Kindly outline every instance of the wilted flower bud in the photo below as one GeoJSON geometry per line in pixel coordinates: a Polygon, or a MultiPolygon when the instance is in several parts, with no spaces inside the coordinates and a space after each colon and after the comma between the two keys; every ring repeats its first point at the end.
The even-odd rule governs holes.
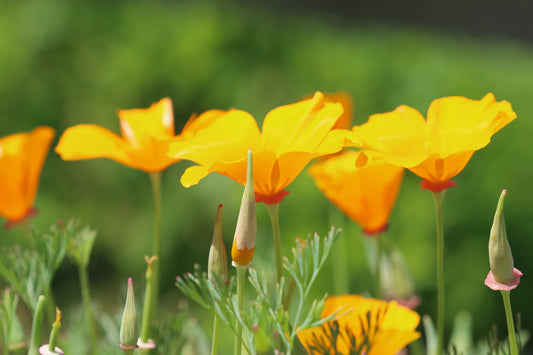
{"type": "Polygon", "coordinates": [[[231,253],[234,266],[240,266],[244,267],[249,265],[253,258],[254,253],[257,230],[255,194],[254,195],[253,178],[252,150],[248,150],[248,156],[247,177],[239,214],[231,253]]]}
{"type": "Polygon", "coordinates": [[[127,297],[120,329],[120,347],[124,349],[132,349],[137,348],[138,334],[138,324],[137,320],[134,296],[133,283],[132,278],[128,278],[128,284],[127,297]]]}
{"type": "Polygon", "coordinates": [[[217,277],[219,280],[226,281],[228,278],[227,261],[227,254],[223,239],[222,222],[222,203],[218,207],[214,230],[212,243],[210,249],[209,253],[208,268],[208,278],[211,280],[215,280],[217,277]]]}
{"type": "Polygon", "coordinates": [[[508,282],[512,280],[514,275],[513,276],[514,263],[510,245],[507,238],[503,209],[504,199],[506,195],[507,191],[503,190],[499,199],[490,234],[489,245],[489,257],[490,267],[495,280],[502,283],[508,282]]]}

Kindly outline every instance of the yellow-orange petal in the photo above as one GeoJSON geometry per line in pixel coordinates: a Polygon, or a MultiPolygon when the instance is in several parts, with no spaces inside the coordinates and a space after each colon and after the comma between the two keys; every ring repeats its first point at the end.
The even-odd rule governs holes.
{"type": "Polygon", "coordinates": [[[138,168],[136,164],[127,153],[127,146],[120,136],[105,128],[96,125],[88,124],[81,124],[69,128],[63,133],[54,151],[59,154],[63,160],[80,160],[100,158],[108,158],[130,167],[134,168],[138,168]]]}
{"type": "Polygon", "coordinates": [[[409,168],[415,174],[433,184],[441,184],[451,179],[464,169],[464,168],[472,156],[475,151],[466,151],[453,154],[445,158],[440,158],[435,152],[417,166],[409,168]]]}
{"type": "Polygon", "coordinates": [[[123,136],[132,147],[137,148],[150,144],[150,141],[157,140],[163,141],[171,138],[175,135],[174,126],[174,120],[172,104],[170,98],[164,98],[153,104],[148,108],[141,108],[121,110],[117,112],[121,125],[121,131],[123,136]]]}
{"type": "Polygon", "coordinates": [[[259,129],[255,120],[251,115],[243,111],[237,110],[230,110],[221,115],[219,110],[214,114],[210,111],[199,116],[195,121],[199,121],[198,127],[194,128],[192,134],[178,137],[170,142],[168,154],[171,157],[190,160],[202,165],[211,166],[217,162],[225,163],[227,162],[246,161],[247,150],[252,149],[257,152],[260,141],[260,134],[259,129]],[[203,115],[210,124],[205,124],[203,115]]]}
{"type": "Polygon", "coordinates": [[[273,150],[278,156],[287,151],[301,151],[308,152],[315,151],[342,114],[343,110],[342,105],[338,103],[325,103],[324,98],[322,93],[318,92],[310,99],[292,104],[281,106],[270,111],[265,118],[262,128],[262,141],[264,149],[273,150]]]}
{"type": "Polygon", "coordinates": [[[363,147],[380,153],[383,159],[393,164],[405,167],[411,167],[420,164],[428,155],[429,149],[425,142],[425,121],[423,116],[416,110],[407,106],[400,106],[393,111],[386,113],[373,115],[369,118],[368,122],[360,126],[356,126],[352,129],[355,135],[355,139],[363,147]]]}
{"type": "Polygon", "coordinates": [[[484,147],[490,142],[491,136],[517,117],[508,101],[496,102],[494,95],[490,93],[480,100],[474,100],[458,96],[446,97],[434,100],[428,109],[427,124],[427,138],[431,151],[437,153],[443,158],[458,152],[479,150],[484,147]]]}
{"type": "Polygon", "coordinates": [[[32,206],[35,200],[41,171],[50,146],[55,134],[55,130],[49,127],[40,126],[28,133],[19,133],[0,138],[0,215],[12,222],[17,221],[32,213],[32,206]]]}
{"type": "Polygon", "coordinates": [[[197,166],[193,166],[186,169],[182,175],[180,181],[182,185],[187,188],[194,185],[198,184],[199,181],[209,174],[209,170],[206,166],[198,165],[197,166]]]}

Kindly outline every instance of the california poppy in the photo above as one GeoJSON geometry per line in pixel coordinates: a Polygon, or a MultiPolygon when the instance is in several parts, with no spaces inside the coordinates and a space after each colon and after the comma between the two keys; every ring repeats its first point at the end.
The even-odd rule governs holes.
{"type": "MultiPolygon", "coordinates": [[[[496,102],[493,94],[489,93],[479,101],[456,96],[440,98],[433,101],[428,109],[427,122],[418,111],[408,106],[400,106],[391,112],[371,116],[367,123],[353,127],[351,140],[354,145],[378,152],[383,159],[390,163],[407,168],[422,178],[422,187],[437,192],[455,184],[451,179],[462,171],[475,151],[485,147],[490,141],[492,135],[517,117],[508,101],[496,102]]],[[[364,164],[363,158],[358,165],[364,164]]]]}
{"type": "Polygon", "coordinates": [[[65,160],[81,160],[99,158],[107,158],[118,162],[129,167],[149,172],[160,172],[180,160],[167,157],[168,143],[175,136],[172,104],[170,98],[165,98],[145,109],[118,110],[122,137],[105,128],[91,124],[81,124],[69,128],[63,133],[55,150],[65,160]]]}
{"type": "Polygon", "coordinates": [[[286,193],[285,189],[299,174],[312,158],[333,153],[342,149],[343,139],[337,130],[331,131],[343,111],[340,103],[325,103],[323,93],[318,92],[311,98],[297,103],[279,107],[269,112],[264,120],[261,133],[253,116],[243,111],[237,110],[207,112],[194,119],[200,122],[210,120],[209,124],[197,124],[204,127],[195,131],[194,135],[178,137],[170,143],[169,156],[173,158],[191,160],[200,165],[187,168],[181,179],[182,184],[187,187],[196,184],[210,172],[218,172],[231,178],[244,185],[246,176],[247,150],[252,149],[254,158],[254,188],[258,202],[279,203],[286,193]]]}
{"type": "Polygon", "coordinates": [[[35,200],[41,171],[50,146],[55,134],[55,130],[49,127],[44,126],[40,126],[28,133],[18,133],[7,136],[0,139],[0,215],[7,219],[6,227],[10,227],[17,222],[36,213],[33,204],[35,200]]]}
{"type": "Polygon", "coordinates": [[[376,152],[365,152],[372,160],[362,167],[356,167],[356,161],[361,152],[347,151],[340,155],[334,156],[328,159],[314,164],[308,170],[318,188],[322,191],[327,198],[346,215],[356,223],[362,227],[366,234],[373,234],[378,233],[386,229],[388,220],[398,194],[403,175],[404,169],[376,157],[376,152]]]}

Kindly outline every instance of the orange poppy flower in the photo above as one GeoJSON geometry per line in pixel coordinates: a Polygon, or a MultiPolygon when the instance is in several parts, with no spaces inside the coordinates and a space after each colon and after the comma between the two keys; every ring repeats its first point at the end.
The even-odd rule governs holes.
{"type": "Polygon", "coordinates": [[[7,219],[6,228],[11,226],[26,217],[34,215],[37,211],[32,207],[35,200],[41,171],[50,146],[55,134],[55,130],[49,127],[40,126],[28,133],[19,133],[0,138],[0,215],[7,219]]]}
{"type": "Polygon", "coordinates": [[[180,160],[167,156],[168,146],[169,141],[175,137],[173,112],[171,100],[168,98],[165,98],[145,109],[118,110],[118,114],[120,122],[122,137],[105,128],[90,124],[81,124],[69,128],[63,133],[55,150],[65,160],[80,160],[100,158],[107,158],[118,162],[129,167],[149,172],[160,172],[180,160]]]}
{"type": "Polygon", "coordinates": [[[321,317],[325,318],[337,312],[338,316],[334,321],[330,321],[319,327],[312,328],[301,331],[297,334],[300,341],[311,355],[318,354],[339,354],[394,355],[421,335],[415,330],[419,323],[420,317],[416,312],[406,307],[398,305],[394,300],[390,302],[368,298],[357,295],[344,295],[342,296],[331,296],[326,300],[321,317]]]}
{"type": "Polygon", "coordinates": [[[456,96],[440,98],[433,101],[428,109],[427,122],[418,111],[407,106],[401,106],[391,112],[371,116],[368,122],[360,126],[353,127],[352,144],[378,152],[383,159],[390,163],[407,168],[422,178],[422,187],[437,192],[456,184],[451,179],[462,171],[475,151],[485,147],[490,141],[492,135],[517,117],[508,101],[496,102],[493,94],[489,93],[479,101],[456,96]]]}
{"type": "Polygon", "coordinates": [[[331,202],[356,223],[362,227],[365,233],[370,234],[378,233],[386,229],[388,220],[400,188],[403,176],[404,169],[376,157],[377,153],[371,152],[364,153],[372,159],[363,167],[356,167],[356,161],[361,152],[348,151],[315,164],[308,169],[317,186],[331,202]]]}
{"type": "Polygon", "coordinates": [[[312,98],[297,103],[279,107],[269,112],[264,120],[261,133],[253,116],[245,112],[237,110],[206,112],[191,122],[203,127],[188,137],[179,137],[170,143],[169,156],[179,159],[188,159],[200,165],[188,168],[181,178],[181,183],[186,187],[194,185],[211,172],[215,171],[231,178],[244,185],[246,176],[247,150],[252,149],[254,162],[254,188],[258,202],[279,203],[287,193],[284,189],[292,182],[309,162],[313,158],[339,151],[343,145],[343,139],[337,130],[331,131],[343,111],[341,104],[324,102],[324,95],[318,92],[312,98]],[[202,124],[207,119],[210,124],[202,124]]]}

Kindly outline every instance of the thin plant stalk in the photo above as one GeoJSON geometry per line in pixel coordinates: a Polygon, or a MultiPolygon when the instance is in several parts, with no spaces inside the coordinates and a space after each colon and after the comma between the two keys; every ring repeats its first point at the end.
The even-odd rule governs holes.
{"type": "Polygon", "coordinates": [[[282,262],[282,250],[280,234],[279,217],[279,203],[274,204],[265,204],[266,207],[271,220],[273,235],[275,254],[275,262],[276,268],[277,282],[280,282],[282,275],[283,271],[282,262]]]}
{"type": "MultiPolygon", "coordinates": [[[[144,343],[148,342],[150,335],[150,325],[157,313],[157,303],[159,292],[159,280],[160,278],[159,265],[161,246],[161,172],[151,172],[149,175],[151,183],[154,203],[154,226],[152,244],[152,255],[158,260],[148,269],[151,269],[150,282],[148,282],[148,271],[146,288],[147,286],[145,305],[143,309],[141,331],[141,341],[144,343]]],[[[149,354],[149,349],[142,349],[142,354],[149,354]]]]}
{"type": "Polygon", "coordinates": [[[374,269],[374,297],[377,299],[381,299],[382,295],[381,284],[381,261],[382,247],[381,234],[376,234],[371,237],[375,245],[375,258],[373,267],[374,269]]]}
{"type": "Polygon", "coordinates": [[[437,245],[436,249],[437,269],[437,341],[436,354],[441,355],[444,348],[444,337],[445,315],[445,290],[444,267],[444,237],[443,214],[443,201],[445,193],[445,190],[432,193],[435,204],[436,212],[436,229],[437,245]]]}
{"type": "MultiPolygon", "coordinates": [[[[141,325],[141,335],[140,335],[142,343],[148,343],[149,341],[150,325],[153,318],[153,309],[154,299],[153,301],[154,294],[153,290],[154,272],[154,266],[158,264],[157,258],[153,256],[149,259],[146,255],[145,259],[147,264],[147,269],[145,277],[146,281],[145,298],[143,306],[142,320],[141,325]]],[[[150,349],[146,348],[142,348],[141,351],[142,354],[149,354],[150,349]]]]}
{"type": "Polygon", "coordinates": [[[348,249],[347,240],[345,236],[341,236],[337,241],[337,245],[335,245],[333,263],[333,283],[335,294],[344,294],[348,293],[349,289],[348,266],[347,253],[348,249]]]}
{"type": "MultiPolygon", "coordinates": [[[[237,293],[239,313],[242,318],[243,310],[244,288],[245,277],[246,271],[246,267],[236,266],[237,272],[237,293]]],[[[237,329],[235,342],[234,355],[241,355],[242,349],[242,331],[243,331],[241,323],[237,319],[236,329],[237,329]]]]}
{"type": "Polygon", "coordinates": [[[218,347],[219,329],[219,325],[220,321],[219,318],[216,313],[214,314],[213,327],[212,346],[211,351],[211,355],[216,355],[218,352],[218,347]]]}
{"type": "MultiPolygon", "coordinates": [[[[334,255],[333,260],[333,287],[335,294],[347,294],[349,290],[348,259],[349,241],[343,236],[336,240],[336,244],[333,250],[334,255]]],[[[338,209],[331,205],[328,210],[329,224],[337,227],[338,228],[342,228],[344,224],[344,216],[338,209]]]]}
{"type": "Polygon", "coordinates": [[[91,302],[89,281],[88,277],[87,266],[79,264],[78,267],[82,300],[84,306],[87,323],[88,328],[90,337],[90,354],[95,354],[97,347],[97,338],[95,325],[92,311],[91,302]]]}
{"type": "Polygon", "coordinates": [[[511,305],[510,296],[510,291],[506,291],[502,290],[501,292],[504,304],[507,324],[510,350],[510,355],[519,355],[517,343],[514,323],[511,305]]]}
{"type": "Polygon", "coordinates": [[[44,313],[45,311],[45,298],[42,294],[38,299],[37,303],[33,317],[31,333],[30,345],[28,351],[28,355],[40,355],[38,350],[41,344],[44,313]]]}

